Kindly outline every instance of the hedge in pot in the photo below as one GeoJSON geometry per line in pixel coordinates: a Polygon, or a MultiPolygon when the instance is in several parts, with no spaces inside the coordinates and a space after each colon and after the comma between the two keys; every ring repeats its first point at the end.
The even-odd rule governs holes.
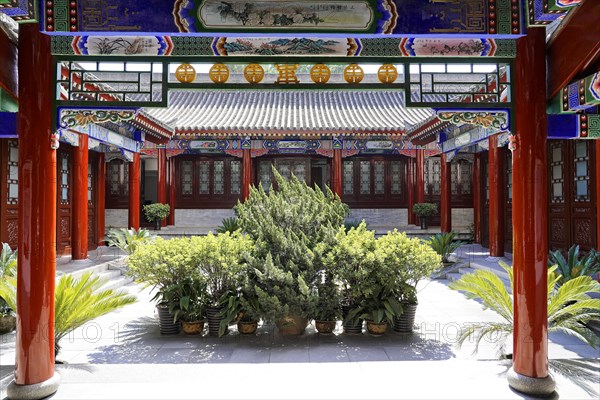
{"type": "Polygon", "coordinates": [[[170,207],[168,204],[156,203],[145,205],[144,204],[143,209],[146,219],[150,222],[155,222],[155,230],[160,230],[162,221],[169,216],[170,212],[170,207]]]}
{"type": "Polygon", "coordinates": [[[404,233],[394,230],[378,239],[377,244],[385,269],[392,269],[391,278],[395,280],[393,286],[397,291],[402,308],[402,314],[394,319],[394,330],[401,332],[412,332],[417,305],[417,294],[416,287],[419,282],[441,268],[442,264],[440,255],[435,252],[429,245],[416,238],[410,238],[404,233]]]}
{"type": "Polygon", "coordinates": [[[322,272],[322,280],[317,283],[318,302],[316,306],[316,311],[314,316],[316,329],[319,333],[328,334],[332,333],[336,327],[337,321],[341,316],[341,311],[340,307],[341,297],[336,283],[334,277],[333,271],[327,271],[322,272]]]}
{"type": "Polygon", "coordinates": [[[320,277],[319,272],[324,269],[323,256],[334,243],[336,230],[342,225],[348,209],[329,189],[324,193],[318,188],[311,188],[294,177],[287,181],[273,168],[278,189],[271,189],[267,194],[262,187],[251,188],[249,198],[243,203],[236,205],[235,210],[243,231],[247,233],[254,241],[254,246],[248,256],[250,293],[258,299],[263,319],[277,323],[281,333],[298,334],[303,333],[309,318],[315,315],[318,298],[316,286],[320,277]]]}
{"type": "Polygon", "coordinates": [[[367,230],[366,225],[363,221],[357,228],[351,228],[347,233],[344,227],[340,228],[337,233],[335,246],[327,253],[326,260],[327,267],[332,271],[341,288],[342,304],[341,302],[344,320],[344,333],[362,333],[362,319],[347,318],[350,312],[354,310],[353,315],[360,315],[363,309],[356,311],[371,294],[369,287],[363,287],[363,282],[370,280],[369,275],[381,265],[381,261],[375,250],[377,242],[373,231],[367,230]]]}
{"type": "Polygon", "coordinates": [[[204,320],[206,300],[206,281],[201,277],[186,277],[177,282],[164,288],[161,293],[163,300],[169,305],[169,311],[173,317],[173,322],[181,321],[184,333],[190,335],[196,335],[202,333],[204,326],[204,320]]]}
{"type": "Polygon", "coordinates": [[[174,318],[169,311],[169,305],[163,294],[165,289],[180,282],[187,277],[195,277],[199,275],[196,258],[189,238],[177,238],[166,240],[158,237],[152,243],[142,243],[127,260],[129,268],[127,274],[138,281],[154,287],[157,291],[153,299],[157,304],[157,309],[159,313],[160,327],[161,334],[174,334],[179,332],[179,325],[173,322],[174,318]]]}
{"type": "Polygon", "coordinates": [[[219,314],[222,310],[221,300],[225,294],[236,291],[240,284],[241,278],[246,268],[244,254],[248,252],[252,245],[252,241],[238,231],[232,234],[228,232],[215,235],[211,233],[203,237],[195,237],[191,238],[191,244],[199,272],[207,281],[207,313],[210,335],[219,335],[219,328],[222,318],[219,314]]]}
{"type": "Polygon", "coordinates": [[[428,229],[428,217],[432,216],[438,213],[438,209],[437,204],[433,203],[415,203],[413,206],[413,213],[419,217],[421,225],[421,229],[428,229]]]}

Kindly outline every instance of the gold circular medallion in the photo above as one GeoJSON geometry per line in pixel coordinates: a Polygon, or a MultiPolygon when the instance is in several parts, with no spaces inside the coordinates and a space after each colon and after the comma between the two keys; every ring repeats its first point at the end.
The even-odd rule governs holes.
{"type": "Polygon", "coordinates": [[[251,63],[245,67],[244,71],[244,75],[247,81],[252,84],[258,83],[262,81],[264,77],[264,70],[262,66],[256,63],[251,63]]]}
{"type": "Polygon", "coordinates": [[[330,68],[324,64],[316,64],[311,68],[310,75],[313,82],[323,84],[327,83],[329,81],[331,74],[330,68]]]}
{"type": "Polygon", "coordinates": [[[218,63],[213,65],[209,71],[209,76],[212,81],[217,84],[221,83],[225,83],[228,79],[230,75],[229,69],[226,65],[221,63],[218,63]]]}
{"type": "Polygon", "coordinates": [[[398,73],[397,69],[394,65],[390,64],[384,64],[379,68],[378,73],[378,79],[379,79],[381,83],[393,83],[398,77],[398,73]]]}
{"type": "Polygon", "coordinates": [[[177,80],[182,83],[190,83],[194,81],[196,77],[196,72],[193,66],[189,64],[184,63],[177,67],[175,74],[177,80]]]}
{"type": "Polygon", "coordinates": [[[358,64],[354,63],[347,66],[344,70],[344,79],[349,83],[354,84],[358,84],[363,80],[364,76],[364,71],[358,64]]]}

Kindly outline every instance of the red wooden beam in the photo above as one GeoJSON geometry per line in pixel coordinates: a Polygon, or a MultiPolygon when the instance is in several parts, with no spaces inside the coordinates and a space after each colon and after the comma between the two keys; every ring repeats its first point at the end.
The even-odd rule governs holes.
{"type": "Polygon", "coordinates": [[[588,74],[590,67],[597,64],[600,54],[600,0],[586,0],[569,15],[564,27],[560,30],[551,42],[547,50],[548,80],[548,99],[554,98],[562,88],[578,77],[588,74]]]}
{"type": "Polygon", "coordinates": [[[75,148],[73,156],[73,204],[72,208],[73,214],[72,234],[71,238],[72,248],[72,260],[83,260],[87,258],[88,242],[88,162],[89,158],[88,145],[88,136],[83,134],[79,136],[79,146],[75,148]]]}
{"type": "Polygon", "coordinates": [[[140,184],[141,174],[140,153],[133,153],[133,161],[129,163],[129,191],[128,224],[130,228],[139,229],[140,227],[140,184]]]}

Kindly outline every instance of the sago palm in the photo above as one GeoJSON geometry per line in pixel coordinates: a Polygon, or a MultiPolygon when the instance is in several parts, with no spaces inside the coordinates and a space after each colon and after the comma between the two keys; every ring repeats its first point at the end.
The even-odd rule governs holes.
{"type": "MultiPolygon", "coordinates": [[[[563,332],[576,337],[595,348],[598,346],[599,338],[586,326],[588,322],[600,320],[600,299],[593,299],[587,294],[600,291],[600,283],[587,276],[581,276],[571,280],[560,286],[558,285],[561,275],[555,273],[556,267],[550,267],[548,271],[548,332],[563,332]]],[[[484,308],[494,311],[503,318],[504,322],[486,322],[474,324],[468,329],[462,332],[458,339],[458,344],[462,345],[469,337],[474,337],[477,352],[480,341],[485,337],[498,337],[501,351],[507,338],[513,331],[513,301],[502,280],[494,272],[483,270],[478,270],[473,273],[464,275],[460,279],[449,284],[450,289],[464,291],[467,297],[473,299],[480,299],[483,304],[484,308]]],[[[500,265],[508,272],[511,288],[513,287],[513,274],[512,267],[500,261],[500,265]]]]}
{"type": "Polygon", "coordinates": [[[111,229],[106,236],[106,242],[108,246],[114,246],[120,249],[130,256],[137,248],[141,244],[145,242],[154,240],[156,236],[146,229],[140,228],[142,229],[137,230],[133,228],[129,229],[123,228],[118,229],[111,229]]]}
{"type": "MultiPolygon", "coordinates": [[[[104,281],[90,273],[85,273],[78,279],[69,274],[64,275],[60,278],[55,290],[55,356],[60,352],[60,340],[72,331],[90,321],[105,314],[132,303],[136,301],[135,296],[109,289],[101,290],[104,281]]],[[[0,285],[0,296],[4,298],[12,309],[16,311],[16,278],[8,278],[4,285],[0,285]]]]}

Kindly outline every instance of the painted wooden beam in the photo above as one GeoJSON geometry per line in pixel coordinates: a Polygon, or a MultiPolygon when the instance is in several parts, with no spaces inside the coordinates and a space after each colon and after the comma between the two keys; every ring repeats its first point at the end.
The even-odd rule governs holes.
{"type": "Polygon", "coordinates": [[[589,67],[596,63],[600,55],[600,24],[598,20],[600,13],[600,1],[587,0],[574,10],[565,22],[565,25],[552,41],[547,49],[548,81],[548,99],[554,98],[560,91],[577,77],[586,72],[589,67]]]}
{"type": "Polygon", "coordinates": [[[13,43],[2,29],[0,29],[0,88],[4,89],[15,101],[18,97],[18,64],[17,53],[18,55],[17,45],[13,43]]]}
{"type": "Polygon", "coordinates": [[[600,139],[600,114],[559,114],[557,115],[548,115],[548,139],[600,139]]]}

